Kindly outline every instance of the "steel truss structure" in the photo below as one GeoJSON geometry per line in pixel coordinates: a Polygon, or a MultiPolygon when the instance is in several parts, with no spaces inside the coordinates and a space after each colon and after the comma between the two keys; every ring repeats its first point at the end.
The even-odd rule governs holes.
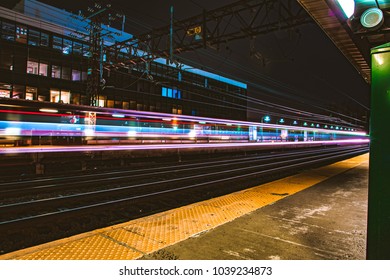
{"type": "Polygon", "coordinates": [[[131,39],[116,43],[106,49],[107,62],[104,67],[121,67],[136,68],[138,64],[149,62],[159,57],[168,58],[171,62],[175,62],[172,55],[201,48],[213,48],[218,49],[221,45],[230,41],[249,37],[253,38],[257,35],[264,34],[283,29],[290,29],[300,25],[314,22],[311,18],[299,4],[294,0],[242,0],[223,7],[208,11],[205,10],[200,14],[187,19],[173,22],[173,24],[156,29],[148,33],[133,37],[131,39]]]}

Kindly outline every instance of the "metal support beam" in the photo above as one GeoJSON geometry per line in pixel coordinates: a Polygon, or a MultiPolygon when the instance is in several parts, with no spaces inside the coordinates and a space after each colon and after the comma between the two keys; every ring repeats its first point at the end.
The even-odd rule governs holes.
{"type": "Polygon", "coordinates": [[[296,0],[241,0],[223,7],[208,11],[204,11],[199,15],[180,21],[174,21],[172,25],[168,25],[161,28],[156,29],[149,33],[137,36],[125,41],[119,42],[108,49],[111,65],[119,65],[118,61],[123,64],[128,65],[133,65],[160,57],[170,58],[175,54],[200,48],[209,47],[217,48],[221,45],[233,40],[269,33],[274,31],[293,28],[300,25],[314,22],[311,18],[300,5],[296,4],[296,0]],[[123,50],[127,50],[127,54],[123,58],[123,50]],[[118,56],[121,52],[122,59],[118,56]],[[148,53],[146,47],[150,49],[148,53]],[[173,49],[169,48],[174,45],[173,49]]]}
{"type": "Polygon", "coordinates": [[[390,259],[390,78],[390,43],[377,47],[371,50],[372,70],[372,80],[371,105],[370,136],[371,140],[370,145],[370,160],[369,181],[368,216],[367,245],[367,259],[381,259],[386,260],[390,259]]]}

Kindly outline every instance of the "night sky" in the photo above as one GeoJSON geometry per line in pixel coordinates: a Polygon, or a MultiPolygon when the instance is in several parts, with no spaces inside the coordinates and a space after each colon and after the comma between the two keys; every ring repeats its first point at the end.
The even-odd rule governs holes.
{"type": "MultiPolygon", "coordinates": [[[[190,53],[183,54],[182,57],[207,70],[247,83],[249,96],[259,99],[311,112],[335,116],[330,110],[335,111],[361,119],[368,115],[370,87],[320,28],[314,22],[289,30],[283,30],[270,34],[258,36],[252,44],[258,52],[264,56],[266,60],[260,61],[250,56],[250,47],[251,43],[249,39],[243,39],[231,42],[221,48],[220,51],[200,49],[190,53]]],[[[126,31],[133,34],[143,34],[154,28],[168,25],[170,16],[169,12],[170,6],[174,5],[174,17],[179,20],[202,13],[203,9],[210,10],[236,1],[216,0],[170,0],[166,1],[154,0],[132,1],[114,0],[110,2],[113,8],[126,13],[126,31]]],[[[92,5],[93,1],[75,1],[41,0],[45,3],[74,12],[85,9],[88,5],[92,5]]],[[[248,105],[256,107],[272,114],[272,108],[266,108],[253,104],[248,105]]],[[[14,1],[2,0],[1,6],[11,6],[14,1]]],[[[250,115],[253,120],[259,120],[261,114],[257,112],[250,115]]]]}

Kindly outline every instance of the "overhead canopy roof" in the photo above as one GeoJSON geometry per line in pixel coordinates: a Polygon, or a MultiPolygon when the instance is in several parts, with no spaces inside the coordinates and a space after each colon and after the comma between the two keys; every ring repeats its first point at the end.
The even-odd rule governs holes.
{"type": "MultiPolygon", "coordinates": [[[[301,5],[317,23],[345,56],[357,70],[366,82],[370,83],[371,79],[370,58],[370,49],[376,46],[386,43],[390,41],[390,34],[387,27],[388,15],[385,11],[385,22],[382,28],[377,31],[363,32],[352,32],[350,25],[350,21],[342,12],[336,0],[297,0],[301,5]]],[[[388,2],[383,0],[377,2],[388,2]]],[[[355,0],[356,4],[360,0],[355,0]]]]}

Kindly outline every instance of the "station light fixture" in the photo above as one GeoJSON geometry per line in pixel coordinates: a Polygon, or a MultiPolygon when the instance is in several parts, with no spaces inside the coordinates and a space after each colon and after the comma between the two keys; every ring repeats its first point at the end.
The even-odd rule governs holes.
{"type": "Polygon", "coordinates": [[[293,122],[293,125],[297,125],[298,123],[295,119],[293,122]]]}
{"type": "Polygon", "coordinates": [[[378,8],[371,8],[364,11],[360,18],[360,22],[364,28],[371,30],[375,30],[379,29],[382,25],[384,21],[384,19],[383,12],[378,8]]]}
{"type": "Polygon", "coordinates": [[[126,116],[122,114],[112,114],[112,117],[119,118],[123,118],[126,116]]]}
{"type": "Polygon", "coordinates": [[[355,0],[337,0],[337,1],[346,17],[349,18],[354,14],[355,6],[355,0]]]}
{"type": "Polygon", "coordinates": [[[347,22],[349,26],[354,33],[363,33],[377,30],[381,28],[384,22],[384,13],[382,9],[388,10],[388,6],[387,1],[381,0],[335,0],[347,19],[347,22]]]}
{"type": "Polygon", "coordinates": [[[270,116],[267,115],[262,118],[265,122],[269,122],[271,120],[270,116]]]}
{"type": "Polygon", "coordinates": [[[285,122],[283,118],[282,117],[279,121],[280,123],[284,123],[285,122]]]}
{"type": "Polygon", "coordinates": [[[42,108],[38,110],[41,112],[52,113],[58,113],[58,110],[56,109],[46,108],[42,108]]]}

